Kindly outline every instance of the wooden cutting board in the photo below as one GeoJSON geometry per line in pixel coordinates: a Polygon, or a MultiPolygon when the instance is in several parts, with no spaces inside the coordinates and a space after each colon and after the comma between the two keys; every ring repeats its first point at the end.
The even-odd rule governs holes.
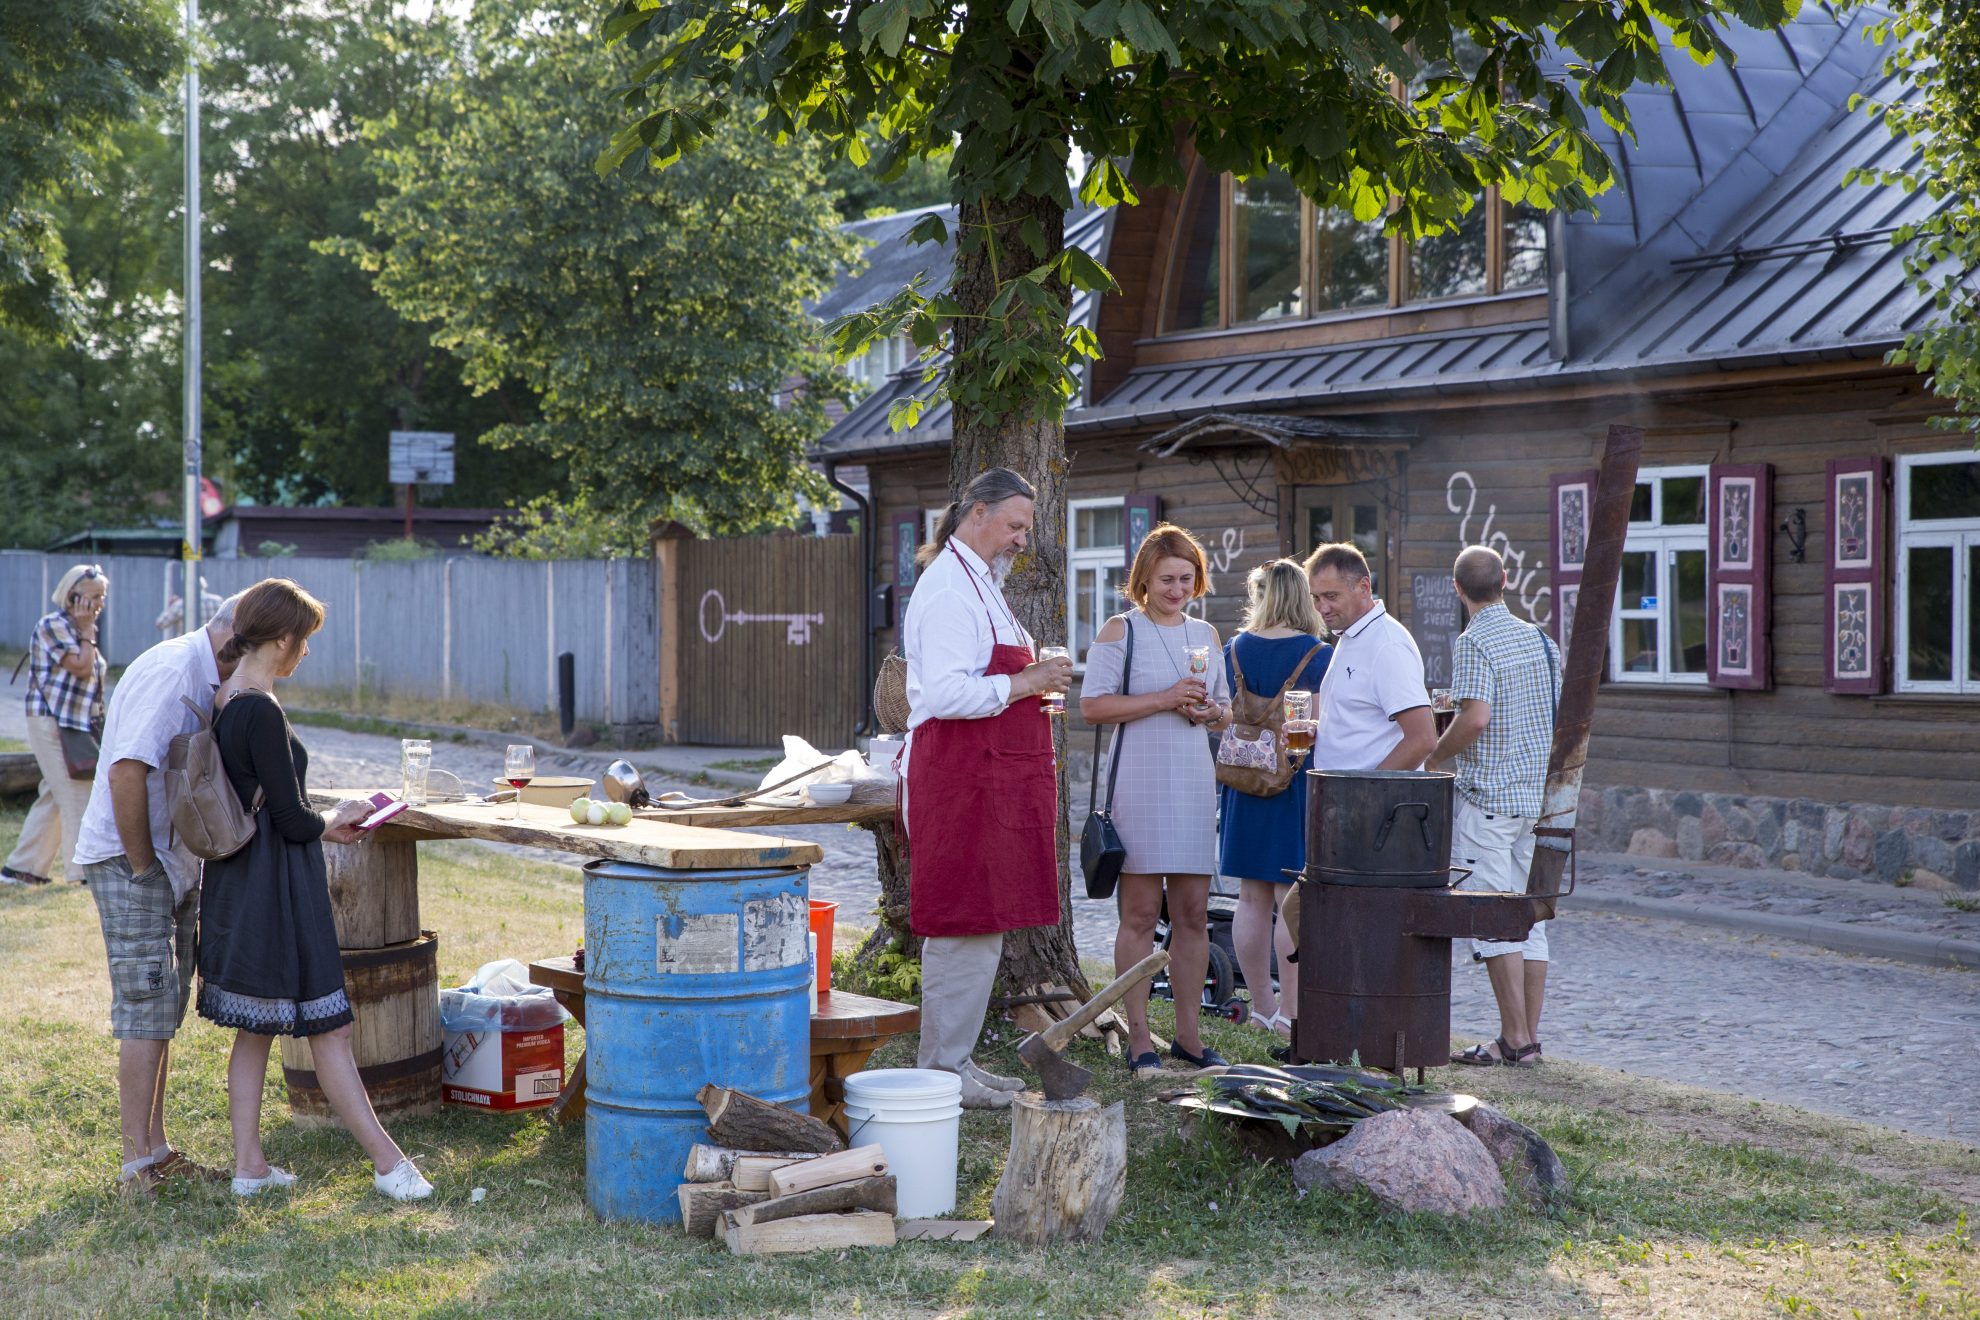
{"type": "MultiPolygon", "coordinates": [[[[822,850],[816,843],[639,818],[624,826],[582,826],[573,824],[566,809],[523,803],[519,819],[509,819],[510,805],[478,803],[431,803],[405,811],[377,831],[383,837],[405,840],[482,839],[674,869],[718,869],[739,867],[810,865],[822,859],[822,850]]],[[[365,798],[377,789],[335,789],[311,791],[311,804],[324,810],[347,798],[365,798]]]]}

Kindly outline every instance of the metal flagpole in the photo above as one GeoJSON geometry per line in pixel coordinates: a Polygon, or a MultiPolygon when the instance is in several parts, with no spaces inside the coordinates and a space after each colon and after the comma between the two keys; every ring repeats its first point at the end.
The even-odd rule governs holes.
{"type": "Polygon", "coordinates": [[[199,135],[198,0],[185,0],[185,30],[187,50],[184,117],[185,147],[184,323],[183,328],[183,447],[184,463],[182,571],[183,631],[190,632],[204,624],[199,578],[202,544],[201,483],[203,458],[202,439],[201,177],[199,135]]]}

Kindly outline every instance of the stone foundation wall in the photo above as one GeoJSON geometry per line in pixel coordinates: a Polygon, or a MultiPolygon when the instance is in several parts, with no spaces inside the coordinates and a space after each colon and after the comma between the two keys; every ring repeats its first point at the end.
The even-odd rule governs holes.
{"type": "Polygon", "coordinates": [[[1980,890],[1980,811],[1956,811],[1624,787],[1584,788],[1580,800],[1579,839],[1583,848],[1721,865],[1802,871],[1818,875],[1942,889],[1980,890]]]}

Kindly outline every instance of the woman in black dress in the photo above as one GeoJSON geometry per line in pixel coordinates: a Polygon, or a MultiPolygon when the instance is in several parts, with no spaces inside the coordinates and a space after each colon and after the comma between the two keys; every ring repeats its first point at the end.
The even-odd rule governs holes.
{"type": "Polygon", "coordinates": [[[205,865],[200,914],[198,1012],[209,1021],[238,1030],[228,1068],[229,1109],[235,1148],[234,1192],[242,1197],[295,1182],[293,1174],[267,1164],[258,1125],[269,1052],[275,1035],[309,1037],[319,1083],[337,1115],[374,1161],[376,1190],[395,1200],[417,1200],[433,1189],[380,1124],[359,1075],[351,1047],[352,1020],[328,890],[321,840],[348,844],[364,837],[356,825],[369,812],[367,803],[347,800],[326,816],[307,805],[307,755],[272,694],[275,680],[289,677],[308,653],[307,638],[323,624],[324,607],[292,580],[268,578],[247,591],[237,605],[233,637],[220,652],[221,667],[238,657],[238,666],[216,696],[215,736],[232,788],[255,819],[254,839],[238,853],[205,865]]]}

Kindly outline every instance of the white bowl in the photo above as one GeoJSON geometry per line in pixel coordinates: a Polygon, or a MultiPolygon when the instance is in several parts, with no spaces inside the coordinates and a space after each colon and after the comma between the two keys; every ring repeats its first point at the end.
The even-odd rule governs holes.
{"type": "Polygon", "coordinates": [[[836,783],[813,784],[806,787],[804,796],[814,805],[840,805],[849,801],[852,792],[853,784],[840,782],[836,783]]]}

